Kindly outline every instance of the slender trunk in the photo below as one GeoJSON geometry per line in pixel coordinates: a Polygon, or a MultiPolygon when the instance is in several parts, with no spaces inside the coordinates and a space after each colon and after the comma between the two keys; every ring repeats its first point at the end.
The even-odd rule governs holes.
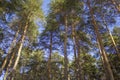
{"type": "MultiPolygon", "coordinates": [[[[104,65],[102,65],[105,71],[105,72],[107,72],[106,68],[104,64],[104,59],[102,55],[102,52],[100,48],[100,44],[98,43],[97,43],[98,45],[100,56],[101,60],[103,64],[104,65]]],[[[108,80],[107,77],[106,73],[103,75],[106,75],[105,79],[106,78],[108,80]]],[[[97,41],[98,42],[98,38],[97,41]]]]}
{"type": "Polygon", "coordinates": [[[96,22],[94,18],[93,11],[90,5],[90,1],[88,0],[87,3],[88,6],[90,11],[90,14],[92,18],[92,23],[94,27],[95,33],[98,40],[99,46],[100,44],[100,49],[102,53],[103,59],[103,65],[105,66],[107,78],[109,80],[114,80],[113,72],[112,71],[111,67],[109,63],[109,60],[108,59],[105,51],[104,48],[102,41],[101,36],[99,32],[99,30],[96,22]]]}
{"type": "MultiPolygon", "coordinates": [[[[21,37],[20,44],[18,50],[17,54],[18,52],[17,57],[13,66],[13,68],[11,72],[13,72],[12,75],[16,75],[14,74],[16,69],[21,55],[21,51],[23,46],[24,41],[27,30],[28,26],[28,21],[25,26],[23,31],[23,35],[21,37]]],[[[15,77],[13,76],[10,78],[13,79],[15,77]]]]}
{"type": "Polygon", "coordinates": [[[4,80],[6,80],[8,75],[10,74],[8,73],[10,68],[12,64],[12,62],[15,56],[15,53],[16,52],[12,53],[12,55],[10,59],[9,63],[4,76],[4,80]]]}
{"type": "Polygon", "coordinates": [[[15,45],[17,36],[18,36],[19,31],[18,29],[13,40],[10,46],[10,48],[6,57],[2,65],[0,72],[2,72],[5,67],[9,57],[11,53],[11,51],[15,45]]]}
{"type": "Polygon", "coordinates": [[[77,58],[78,70],[78,80],[84,80],[83,73],[82,72],[82,68],[80,60],[81,57],[80,56],[81,51],[80,50],[79,40],[77,36],[75,38],[77,45],[76,43],[77,51],[78,51],[77,58]]]}
{"type": "Polygon", "coordinates": [[[50,50],[48,62],[48,79],[51,80],[52,80],[51,77],[51,61],[52,49],[52,45],[53,41],[52,43],[52,37],[53,33],[51,31],[50,34],[50,50]]]}
{"type": "Polygon", "coordinates": [[[110,31],[104,18],[104,15],[102,15],[103,22],[107,30],[112,41],[114,47],[119,58],[120,58],[119,50],[118,49],[115,41],[113,37],[111,32],[110,31]]]}
{"type": "Polygon", "coordinates": [[[75,35],[75,27],[73,23],[72,26],[72,35],[73,43],[74,53],[75,63],[74,61],[75,65],[75,76],[77,80],[78,78],[78,77],[77,74],[78,76],[77,72],[77,68],[78,68],[77,64],[77,60],[76,49],[76,48],[75,35]]]}
{"type": "Polygon", "coordinates": [[[13,70],[15,70],[19,61],[21,55],[21,51],[23,46],[23,44],[27,30],[28,26],[28,22],[27,22],[24,29],[23,34],[21,38],[20,47],[19,45],[17,57],[13,67],[13,70]]]}
{"type": "Polygon", "coordinates": [[[120,5],[119,7],[120,3],[119,5],[115,0],[111,0],[112,3],[118,11],[120,14],[120,5]]]}
{"type": "Polygon", "coordinates": [[[68,28],[67,23],[68,25],[67,20],[67,16],[63,17],[65,18],[65,28],[64,41],[64,76],[65,80],[68,80],[68,64],[67,51],[67,26],[68,28]]]}

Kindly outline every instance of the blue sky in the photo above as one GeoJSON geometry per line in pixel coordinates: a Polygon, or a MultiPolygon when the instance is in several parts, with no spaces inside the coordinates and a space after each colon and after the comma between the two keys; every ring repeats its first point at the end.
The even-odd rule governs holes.
{"type": "Polygon", "coordinates": [[[43,3],[42,8],[44,12],[45,15],[47,15],[49,8],[49,6],[50,0],[43,0],[43,3]]]}

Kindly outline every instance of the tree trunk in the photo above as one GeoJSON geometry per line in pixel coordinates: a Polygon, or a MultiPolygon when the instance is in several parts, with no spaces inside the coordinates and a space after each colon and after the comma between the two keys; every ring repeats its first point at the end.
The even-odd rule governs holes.
{"type": "Polygon", "coordinates": [[[53,41],[52,43],[52,37],[53,33],[51,31],[50,33],[50,51],[49,55],[48,64],[47,63],[48,67],[48,79],[51,80],[52,80],[51,77],[51,61],[52,49],[52,45],[53,41]]]}
{"type": "Polygon", "coordinates": [[[75,27],[73,23],[72,26],[72,33],[73,45],[74,53],[75,63],[74,61],[75,65],[75,76],[77,80],[78,80],[78,77],[77,74],[78,76],[77,72],[78,66],[77,65],[77,61],[76,48],[75,35],[75,27]]]}
{"type": "Polygon", "coordinates": [[[7,80],[7,76],[8,78],[9,73],[8,73],[11,66],[13,60],[15,56],[15,52],[13,52],[11,57],[7,68],[4,76],[4,80],[7,80]]]}
{"type": "Polygon", "coordinates": [[[13,67],[13,70],[15,70],[19,61],[21,55],[21,51],[23,46],[24,41],[27,30],[28,26],[28,22],[27,22],[24,29],[23,34],[21,38],[20,47],[19,45],[17,57],[13,67]]]}
{"type": "Polygon", "coordinates": [[[111,32],[110,31],[104,18],[104,15],[102,15],[103,22],[106,28],[111,39],[114,47],[119,58],[120,58],[120,54],[115,41],[113,37],[111,32]]]}
{"type": "Polygon", "coordinates": [[[2,65],[0,72],[2,72],[5,67],[9,57],[10,56],[12,52],[10,51],[14,48],[12,47],[15,47],[16,39],[18,35],[19,31],[18,29],[13,40],[10,46],[10,48],[6,57],[2,65]]]}
{"type": "Polygon", "coordinates": [[[78,74],[78,80],[84,80],[84,77],[82,71],[82,66],[80,60],[81,57],[80,56],[81,51],[80,50],[79,40],[77,36],[75,37],[77,50],[78,51],[77,55],[77,59],[78,71],[77,70],[78,74]]]}
{"type": "Polygon", "coordinates": [[[113,72],[112,71],[111,67],[109,63],[109,60],[108,59],[105,51],[104,48],[102,41],[101,36],[99,32],[99,30],[96,22],[94,18],[93,11],[90,5],[90,1],[88,0],[87,3],[88,6],[90,11],[90,14],[92,18],[92,23],[94,27],[95,33],[98,40],[99,46],[100,44],[100,49],[102,53],[103,61],[103,65],[105,66],[107,79],[110,80],[114,80],[113,72]]]}
{"type": "Polygon", "coordinates": [[[67,23],[68,25],[67,20],[67,16],[64,17],[65,24],[65,28],[64,41],[64,76],[65,80],[68,80],[68,64],[67,51],[67,26],[68,28],[67,23]]]}

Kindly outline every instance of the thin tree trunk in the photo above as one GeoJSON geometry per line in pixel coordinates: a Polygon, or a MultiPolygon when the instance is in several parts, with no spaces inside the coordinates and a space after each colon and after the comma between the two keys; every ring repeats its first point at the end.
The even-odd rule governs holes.
{"type": "MultiPolygon", "coordinates": [[[[20,41],[20,45],[18,49],[18,52],[17,57],[13,66],[12,73],[13,71],[12,75],[13,75],[15,70],[16,70],[21,54],[21,52],[23,45],[24,41],[27,30],[28,26],[28,22],[26,22],[26,24],[24,28],[23,34],[20,41]]],[[[12,76],[11,78],[13,79],[15,77],[12,76]]]]}
{"type": "Polygon", "coordinates": [[[11,57],[7,68],[4,76],[4,80],[6,80],[8,75],[10,74],[8,72],[11,66],[13,60],[15,56],[15,52],[13,52],[11,57]]]}
{"type": "Polygon", "coordinates": [[[2,65],[0,72],[2,72],[5,67],[9,57],[11,53],[11,51],[15,45],[17,36],[18,36],[19,31],[18,29],[13,40],[10,46],[10,48],[6,57],[2,65]]]}
{"type": "Polygon", "coordinates": [[[82,71],[82,66],[80,60],[81,57],[80,56],[81,51],[80,50],[79,40],[77,36],[75,37],[77,50],[78,51],[77,58],[78,70],[78,80],[84,80],[84,77],[82,71]]]}
{"type": "Polygon", "coordinates": [[[90,11],[90,14],[92,18],[92,23],[94,27],[95,33],[98,40],[99,46],[100,44],[100,49],[102,53],[103,59],[103,65],[105,65],[106,72],[107,78],[109,80],[114,80],[113,72],[112,71],[111,67],[109,63],[109,60],[108,59],[105,51],[104,48],[102,41],[101,36],[99,32],[99,30],[96,22],[94,18],[93,11],[90,5],[90,1],[88,0],[87,3],[88,6],[90,11]]]}
{"type": "Polygon", "coordinates": [[[65,28],[64,41],[64,76],[65,80],[68,80],[68,64],[67,51],[67,29],[68,25],[66,24],[68,24],[67,20],[67,16],[64,17],[65,23],[65,28]]]}
{"type": "Polygon", "coordinates": [[[75,76],[77,80],[78,78],[78,77],[77,74],[78,76],[77,72],[77,68],[78,68],[77,64],[77,60],[76,49],[76,48],[75,35],[75,27],[73,23],[72,26],[72,35],[73,43],[74,53],[75,63],[74,61],[75,65],[75,76]]]}
{"type": "Polygon", "coordinates": [[[28,26],[28,22],[27,22],[24,29],[23,34],[21,38],[20,47],[19,45],[17,57],[13,67],[13,70],[16,70],[17,65],[19,61],[21,55],[21,51],[23,46],[24,41],[27,30],[28,26]]]}
{"type": "Polygon", "coordinates": [[[102,15],[103,22],[106,28],[111,39],[114,47],[119,58],[120,58],[120,54],[115,41],[113,37],[111,32],[110,31],[104,18],[104,15],[102,15]]]}
{"type": "MultiPolygon", "coordinates": [[[[107,72],[106,69],[105,65],[104,64],[104,59],[102,55],[102,52],[100,48],[100,44],[98,43],[97,43],[98,45],[100,56],[100,58],[103,64],[103,67],[105,71],[106,72],[107,72]]],[[[105,79],[106,78],[107,80],[107,76],[106,73],[103,75],[106,75],[105,79]]],[[[98,42],[98,38],[97,41],[98,42]]]]}
{"type": "Polygon", "coordinates": [[[52,37],[53,33],[51,31],[50,34],[50,50],[48,62],[48,79],[51,80],[52,80],[51,77],[51,61],[52,49],[52,45],[53,41],[52,43],[52,37]]]}

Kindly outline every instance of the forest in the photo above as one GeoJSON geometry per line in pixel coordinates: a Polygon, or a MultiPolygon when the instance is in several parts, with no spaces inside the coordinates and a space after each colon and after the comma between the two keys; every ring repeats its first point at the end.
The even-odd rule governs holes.
{"type": "Polygon", "coordinates": [[[120,80],[120,0],[0,0],[0,80],[120,80]],[[42,6],[45,4],[47,6],[42,6]]]}

